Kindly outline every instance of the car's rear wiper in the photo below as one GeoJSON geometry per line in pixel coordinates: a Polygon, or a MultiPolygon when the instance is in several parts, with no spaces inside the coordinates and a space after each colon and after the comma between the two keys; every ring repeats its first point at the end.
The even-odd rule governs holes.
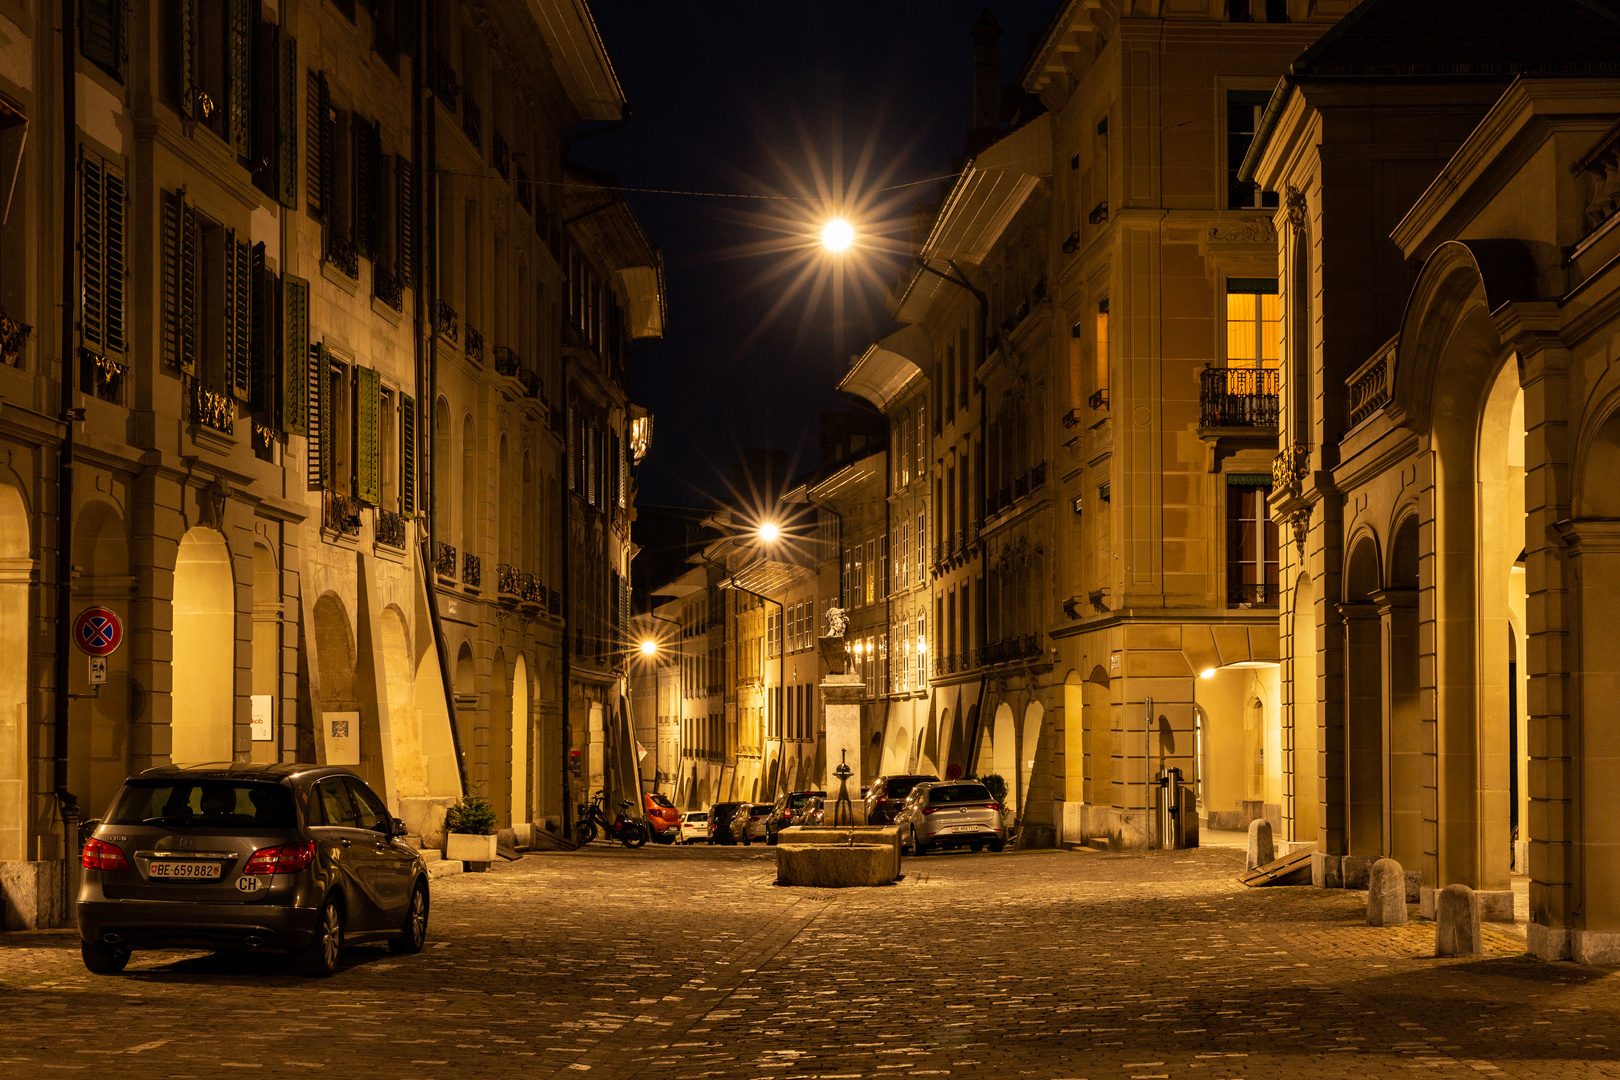
{"type": "Polygon", "coordinates": [[[193,817],[167,816],[161,816],[143,819],[141,824],[190,824],[197,823],[197,819],[193,817]]]}

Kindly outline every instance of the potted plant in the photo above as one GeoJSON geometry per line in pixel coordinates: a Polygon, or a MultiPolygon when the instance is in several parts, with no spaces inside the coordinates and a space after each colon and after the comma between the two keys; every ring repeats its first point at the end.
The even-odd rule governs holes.
{"type": "Polygon", "coordinates": [[[466,862],[469,870],[483,870],[497,858],[497,820],[495,811],[487,799],[475,794],[467,794],[447,809],[445,818],[446,838],[445,856],[446,860],[466,862]]]}

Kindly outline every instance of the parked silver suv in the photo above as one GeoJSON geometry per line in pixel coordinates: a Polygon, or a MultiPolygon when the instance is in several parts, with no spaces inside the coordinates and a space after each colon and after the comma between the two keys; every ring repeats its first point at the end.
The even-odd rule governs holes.
{"type": "Polygon", "coordinates": [[[299,971],[320,977],[333,974],[343,945],[385,939],[395,953],[415,953],[424,946],[429,904],[428,876],[421,855],[401,840],[406,830],[358,775],[344,768],[294,764],[225,763],[154,768],[127,779],[105,820],[96,823],[80,854],[83,873],[78,909],[83,961],[92,972],[111,975],[124,969],[133,948],[277,949],[292,953],[299,971]]]}
{"type": "Polygon", "coordinates": [[[1000,807],[983,784],[976,780],[920,783],[914,787],[894,818],[894,824],[899,827],[903,847],[919,857],[931,850],[963,846],[977,853],[987,846],[993,852],[1002,851],[1006,841],[1006,831],[1000,807]]]}

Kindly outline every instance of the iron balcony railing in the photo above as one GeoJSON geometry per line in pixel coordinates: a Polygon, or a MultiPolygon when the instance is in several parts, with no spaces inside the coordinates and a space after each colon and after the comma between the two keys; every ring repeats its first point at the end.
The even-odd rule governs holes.
{"type": "Polygon", "coordinates": [[[435,572],[438,578],[452,582],[456,580],[458,567],[457,550],[454,546],[441,541],[437,543],[435,566],[435,572]]]}
{"type": "Polygon", "coordinates": [[[327,490],[323,494],[323,526],[328,530],[343,536],[358,536],[361,526],[361,504],[358,499],[345,493],[327,490]]]}
{"type": "Polygon", "coordinates": [[[405,519],[397,513],[380,507],[377,511],[375,531],[377,543],[402,550],[406,547],[406,528],[405,519]]]}
{"type": "Polygon", "coordinates": [[[481,587],[481,557],[468,551],[463,556],[463,566],[462,581],[464,585],[470,589],[477,589],[481,587]]]}
{"type": "Polygon", "coordinates": [[[1200,376],[1201,426],[1205,428],[1275,428],[1278,422],[1279,408],[1279,375],[1277,369],[1224,367],[1205,367],[1200,376]]]}
{"type": "Polygon", "coordinates": [[[516,601],[519,597],[519,573],[512,564],[504,563],[498,563],[496,568],[497,572],[497,592],[499,600],[516,601]]]}
{"type": "Polygon", "coordinates": [[[1279,586],[1276,582],[1262,583],[1243,582],[1239,576],[1235,575],[1228,580],[1227,591],[1227,606],[1231,608],[1276,607],[1279,603],[1279,586]]]}

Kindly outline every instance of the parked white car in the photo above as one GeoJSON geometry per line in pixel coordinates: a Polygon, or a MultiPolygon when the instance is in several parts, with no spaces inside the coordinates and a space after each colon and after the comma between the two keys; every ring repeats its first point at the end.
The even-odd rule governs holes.
{"type": "Polygon", "coordinates": [[[712,843],[708,829],[709,813],[703,810],[686,811],[681,815],[680,832],[677,842],[682,844],[695,843],[712,843]]]}

